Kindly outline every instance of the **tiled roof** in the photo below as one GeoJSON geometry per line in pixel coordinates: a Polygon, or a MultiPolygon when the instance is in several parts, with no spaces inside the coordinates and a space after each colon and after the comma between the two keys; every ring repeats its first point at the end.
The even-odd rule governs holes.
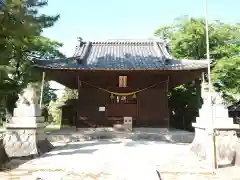
{"type": "Polygon", "coordinates": [[[208,67],[206,61],[178,60],[171,56],[168,51],[166,46],[163,42],[159,41],[151,40],[107,40],[109,41],[93,42],[84,42],[80,41],[73,56],[69,58],[64,59],[48,60],[37,60],[35,66],[43,68],[57,69],[90,70],[177,70],[181,69],[183,70],[200,69],[208,67]]]}

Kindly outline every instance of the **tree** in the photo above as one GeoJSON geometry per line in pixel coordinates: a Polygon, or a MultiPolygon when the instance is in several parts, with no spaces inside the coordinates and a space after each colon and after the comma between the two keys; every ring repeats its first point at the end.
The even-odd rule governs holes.
{"type": "Polygon", "coordinates": [[[66,87],[65,89],[65,93],[62,95],[61,100],[62,102],[66,102],[67,100],[74,99],[78,99],[78,90],[74,89],[71,89],[66,87]]]}
{"type": "Polygon", "coordinates": [[[60,107],[66,104],[68,100],[74,99],[78,99],[78,90],[74,89],[65,88],[65,91],[63,95],[55,101],[51,101],[49,105],[49,113],[53,122],[58,123],[62,122],[61,121],[61,118],[62,112],[60,107]]]}
{"type": "Polygon", "coordinates": [[[234,56],[230,57],[225,57],[218,60],[213,70],[213,81],[218,82],[217,90],[222,92],[224,96],[225,99],[230,102],[235,103],[240,100],[240,56],[234,56]]]}
{"type": "Polygon", "coordinates": [[[7,0],[0,15],[0,69],[0,100],[1,104],[11,111],[17,98],[17,94],[30,82],[35,82],[40,81],[41,77],[40,73],[33,68],[32,65],[36,59],[48,59],[61,57],[65,56],[57,49],[63,45],[62,44],[51,40],[45,37],[41,36],[42,29],[51,27],[59,19],[59,15],[53,16],[48,16],[44,14],[40,14],[37,10],[47,5],[47,1],[41,0],[29,0],[25,1],[15,0],[7,0]]]}
{"type": "MultiPolygon", "coordinates": [[[[169,39],[171,42],[171,48],[172,52],[177,58],[196,59],[206,59],[206,42],[205,25],[205,21],[202,19],[198,19],[192,18],[188,19],[184,18],[183,21],[180,17],[179,20],[175,22],[172,26],[163,27],[155,31],[155,35],[160,37],[169,39]]],[[[240,35],[240,27],[238,24],[234,25],[230,25],[219,21],[214,22],[209,24],[209,39],[211,58],[217,60],[223,57],[230,56],[233,54],[238,53],[240,46],[226,43],[228,41],[235,39],[239,39],[240,35]]]]}
{"type": "Polygon", "coordinates": [[[29,45],[34,45],[37,37],[38,37],[44,28],[51,27],[58,19],[60,15],[54,16],[47,16],[43,14],[38,14],[38,9],[47,5],[47,1],[32,0],[24,1],[14,1],[10,0],[5,2],[5,5],[3,9],[3,12],[0,16],[1,25],[0,30],[0,53],[1,65],[7,65],[5,66],[14,65],[15,72],[18,76],[19,69],[24,60],[32,58],[32,51],[28,49],[29,45]]]}
{"type": "Polygon", "coordinates": [[[50,86],[49,82],[45,82],[44,84],[43,95],[43,104],[47,107],[48,107],[50,102],[52,101],[56,101],[57,100],[57,96],[54,89],[50,88],[50,86]]]}
{"type": "MultiPolygon", "coordinates": [[[[216,89],[219,91],[223,91],[227,94],[239,92],[239,68],[238,70],[239,62],[238,57],[232,57],[240,52],[240,45],[225,43],[233,39],[239,39],[240,35],[240,27],[238,24],[234,25],[227,24],[219,21],[215,21],[209,24],[209,35],[210,53],[213,67],[212,76],[215,83],[224,84],[224,86],[216,89]],[[225,83],[226,79],[229,79],[228,83],[232,82],[232,87],[225,83]]],[[[173,25],[161,27],[155,31],[155,35],[163,39],[168,39],[171,43],[171,51],[176,58],[183,59],[206,59],[206,45],[205,22],[203,19],[191,18],[187,18],[185,16],[182,18],[178,18],[173,25]]],[[[198,109],[202,103],[199,99],[200,87],[193,87],[192,84],[185,84],[170,91],[170,104],[173,111],[172,118],[174,123],[180,120],[179,124],[183,124],[183,120],[189,123],[198,115],[198,109]]],[[[229,101],[232,98],[228,98],[229,101]]]]}

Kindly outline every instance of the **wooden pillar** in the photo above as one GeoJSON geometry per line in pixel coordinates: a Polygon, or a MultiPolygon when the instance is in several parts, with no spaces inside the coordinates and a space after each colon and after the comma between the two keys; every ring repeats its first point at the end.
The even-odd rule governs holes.
{"type": "Polygon", "coordinates": [[[44,71],[42,74],[42,80],[41,87],[40,100],[40,108],[42,108],[43,94],[44,86],[46,73],[44,71]]]}
{"type": "Polygon", "coordinates": [[[166,109],[168,109],[168,127],[167,127],[169,130],[170,126],[170,113],[168,103],[168,97],[167,97],[169,90],[169,82],[170,78],[168,75],[167,80],[165,84],[166,96],[166,109]]]}
{"type": "Polygon", "coordinates": [[[77,81],[78,85],[78,101],[80,98],[80,90],[82,86],[82,83],[79,75],[77,78],[78,83],[77,81]]]}
{"type": "MultiPolygon", "coordinates": [[[[79,74],[77,77],[78,92],[78,102],[80,99],[80,90],[82,86],[82,83],[79,74]]],[[[75,122],[74,123],[77,129],[77,124],[80,119],[78,118],[80,117],[78,109],[76,109],[75,116],[75,121],[74,119],[75,122]]]]}

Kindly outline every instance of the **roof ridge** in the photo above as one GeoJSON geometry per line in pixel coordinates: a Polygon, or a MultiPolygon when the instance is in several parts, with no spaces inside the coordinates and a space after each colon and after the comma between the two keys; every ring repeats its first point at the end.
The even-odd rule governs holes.
{"type": "Polygon", "coordinates": [[[160,40],[152,39],[108,39],[106,40],[87,41],[84,41],[84,45],[85,44],[88,42],[90,42],[91,45],[105,45],[109,44],[114,45],[125,44],[129,44],[133,45],[137,44],[141,45],[145,44],[148,45],[152,45],[155,43],[153,42],[164,44],[164,41],[160,40]]]}
{"type": "Polygon", "coordinates": [[[146,39],[148,38],[143,39],[139,39],[135,38],[137,39],[131,38],[133,39],[129,38],[116,38],[118,39],[113,39],[101,40],[104,41],[129,41],[138,42],[141,41],[148,42],[152,41],[150,42],[154,41],[158,41],[163,42],[162,40],[158,39],[146,39]]]}

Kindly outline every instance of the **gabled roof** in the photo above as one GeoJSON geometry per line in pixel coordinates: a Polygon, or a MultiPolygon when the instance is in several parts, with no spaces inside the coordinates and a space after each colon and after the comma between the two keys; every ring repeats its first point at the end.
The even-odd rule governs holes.
{"type": "Polygon", "coordinates": [[[52,60],[40,60],[36,61],[36,66],[40,68],[55,69],[87,70],[184,70],[203,69],[207,67],[207,61],[191,60],[178,60],[171,56],[169,52],[165,43],[161,41],[151,40],[107,40],[109,41],[93,42],[86,42],[80,41],[73,56],[69,58],[52,60]]]}

